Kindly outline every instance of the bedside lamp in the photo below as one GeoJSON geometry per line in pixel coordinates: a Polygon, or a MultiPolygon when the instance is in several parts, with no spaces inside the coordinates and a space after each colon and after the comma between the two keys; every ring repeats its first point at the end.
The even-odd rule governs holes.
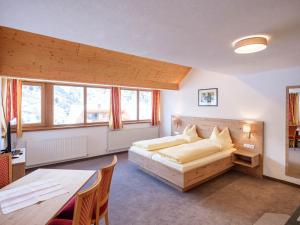
{"type": "Polygon", "coordinates": [[[178,128],[181,123],[181,121],[179,117],[174,116],[172,119],[173,124],[176,126],[176,130],[178,128]]]}
{"type": "Polygon", "coordinates": [[[243,127],[243,132],[248,134],[248,138],[250,139],[251,135],[251,125],[249,124],[244,124],[243,127]]]}

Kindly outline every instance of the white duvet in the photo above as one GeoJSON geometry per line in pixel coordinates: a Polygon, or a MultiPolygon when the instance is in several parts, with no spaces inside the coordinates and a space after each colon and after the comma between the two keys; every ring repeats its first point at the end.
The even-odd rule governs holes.
{"type": "Polygon", "coordinates": [[[188,143],[188,142],[187,138],[183,135],[177,135],[175,136],[169,136],[147,140],[140,141],[132,143],[134,144],[132,145],[150,151],[166,148],[183,144],[188,143]]]}
{"type": "Polygon", "coordinates": [[[190,162],[216,153],[221,151],[222,150],[219,145],[218,146],[215,142],[208,139],[204,139],[191,143],[190,143],[172,147],[166,148],[158,151],[157,154],[161,155],[161,156],[166,158],[177,163],[181,163],[181,164],[190,162]]]}

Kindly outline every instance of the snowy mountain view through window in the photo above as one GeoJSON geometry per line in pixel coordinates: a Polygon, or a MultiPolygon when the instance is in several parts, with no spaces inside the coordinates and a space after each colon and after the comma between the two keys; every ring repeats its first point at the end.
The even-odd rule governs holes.
{"type": "Polygon", "coordinates": [[[122,89],[121,92],[121,108],[122,120],[125,121],[145,120],[149,120],[151,119],[152,111],[152,92],[150,91],[122,89]]]}
{"type": "Polygon", "coordinates": [[[121,90],[121,108],[122,120],[124,121],[137,120],[137,91],[135,90],[121,90]]]}
{"type": "Polygon", "coordinates": [[[92,88],[88,87],[87,90],[87,107],[86,111],[87,115],[87,121],[88,123],[97,122],[108,122],[109,120],[110,107],[111,95],[111,89],[109,88],[92,88]]]}
{"type": "MultiPolygon", "coordinates": [[[[22,81],[22,122],[25,126],[25,129],[33,130],[42,128],[49,129],[56,128],[56,126],[64,127],[89,126],[93,124],[94,126],[101,125],[107,125],[110,117],[111,101],[111,87],[106,86],[66,84],[22,81]]],[[[152,90],[141,90],[137,89],[121,88],[120,93],[121,119],[126,123],[150,122],[152,113],[152,90]]],[[[12,120],[10,124],[15,125],[15,120],[12,120]]]]}
{"type": "Polygon", "coordinates": [[[54,85],[53,90],[54,118],[54,124],[56,125],[67,124],[75,124],[84,123],[84,89],[83,87],[71,86],[64,86],[54,85]]]}
{"type": "Polygon", "coordinates": [[[40,123],[42,122],[41,113],[41,97],[42,87],[38,85],[22,85],[22,123],[25,124],[33,124],[40,123]]]}
{"type": "Polygon", "coordinates": [[[149,91],[139,91],[139,120],[150,120],[152,116],[152,93],[149,91]]]}

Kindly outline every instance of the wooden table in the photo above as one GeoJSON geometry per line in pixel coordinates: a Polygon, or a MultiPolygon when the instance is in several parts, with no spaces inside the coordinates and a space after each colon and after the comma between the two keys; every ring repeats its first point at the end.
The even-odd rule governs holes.
{"type": "Polygon", "coordinates": [[[71,197],[75,195],[78,191],[93,175],[96,171],[86,170],[71,170],[49,169],[39,169],[12,183],[1,190],[4,190],[19,186],[44,179],[54,178],[64,186],[69,192],[69,193],[62,195],[56,197],[45,201],[19,210],[5,215],[4,215],[0,209],[0,225],[44,225],[48,223],[50,219],[54,217],[59,210],[64,206],[71,197]]]}
{"type": "Polygon", "coordinates": [[[17,158],[13,158],[12,161],[12,177],[13,181],[15,181],[20,178],[24,176],[25,176],[26,158],[26,152],[25,148],[21,148],[22,153],[24,153],[17,158]]]}

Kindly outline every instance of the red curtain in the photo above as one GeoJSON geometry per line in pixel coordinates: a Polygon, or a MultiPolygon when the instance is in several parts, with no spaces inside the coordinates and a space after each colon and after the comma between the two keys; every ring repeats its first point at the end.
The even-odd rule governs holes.
{"type": "MultiPolygon", "coordinates": [[[[18,136],[22,136],[21,110],[22,88],[22,81],[13,79],[1,78],[2,88],[2,90],[1,99],[2,97],[1,112],[7,124],[10,120],[16,119],[17,133],[18,136]]],[[[6,124],[3,124],[4,129],[6,130],[6,124]]]]}
{"type": "Polygon", "coordinates": [[[109,124],[111,129],[115,130],[116,129],[121,129],[122,127],[121,110],[120,93],[120,88],[118,87],[112,87],[111,94],[111,104],[110,119],[109,124]]]}
{"type": "Polygon", "coordinates": [[[152,93],[152,126],[156,126],[159,125],[160,121],[160,91],[158,90],[153,90],[152,93]]]}
{"type": "Polygon", "coordinates": [[[6,108],[5,106],[6,111],[5,115],[6,123],[7,123],[12,120],[12,116],[11,114],[12,110],[11,103],[12,102],[11,95],[12,95],[11,90],[11,80],[8,79],[6,82],[6,108]]]}
{"type": "Polygon", "coordinates": [[[297,93],[290,93],[289,96],[289,110],[288,115],[289,121],[289,125],[298,125],[299,121],[299,97],[297,93]]]}

